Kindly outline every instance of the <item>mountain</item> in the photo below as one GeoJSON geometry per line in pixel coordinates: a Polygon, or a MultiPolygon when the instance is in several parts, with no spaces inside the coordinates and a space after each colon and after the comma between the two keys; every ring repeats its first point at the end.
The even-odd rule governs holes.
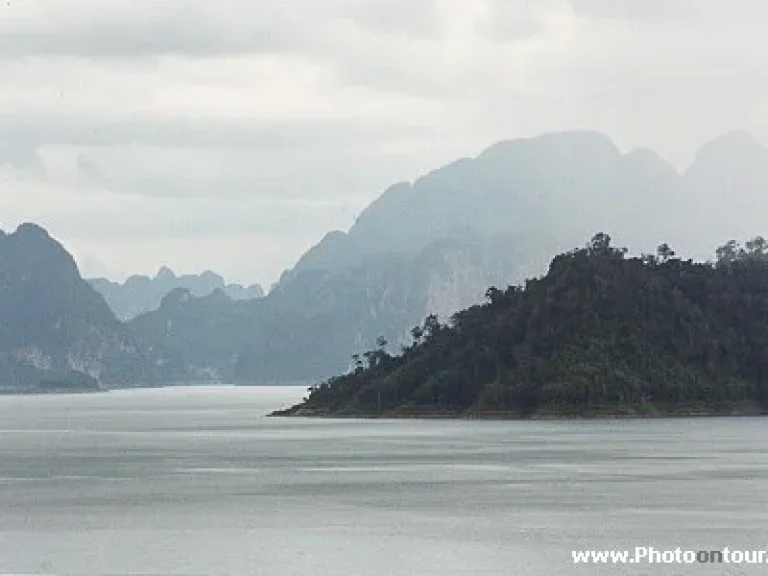
{"type": "Polygon", "coordinates": [[[409,330],[433,312],[443,321],[462,308],[481,301],[488,285],[506,286],[543,273],[553,255],[579,243],[595,230],[604,230],[634,252],[653,252],[659,239],[697,258],[706,258],[723,239],[757,234],[764,202],[761,189],[768,189],[768,160],[765,149],[745,133],[729,133],[704,146],[684,175],[649,149],[637,149],[624,154],[607,137],[594,132],[576,131],[498,142],[473,158],[462,158],[409,183],[394,184],[364,210],[349,231],[331,231],[287,272],[266,298],[237,305],[221,302],[216,312],[207,301],[190,298],[180,306],[165,306],[130,323],[138,335],[161,346],[168,337],[171,346],[198,371],[217,373],[236,382],[251,383],[316,380],[349,369],[352,354],[369,350],[380,336],[387,340],[390,353],[409,343],[409,330]],[[207,329],[191,335],[192,326],[205,317],[207,329]],[[181,330],[161,332],[169,322],[181,330]],[[219,328],[218,313],[226,319],[219,328]]]}
{"type": "Polygon", "coordinates": [[[238,284],[226,284],[221,276],[210,271],[206,271],[199,275],[177,275],[167,267],[162,267],[154,278],[138,275],[131,276],[122,284],[110,281],[104,278],[90,279],[89,281],[99,293],[103,296],[118,318],[122,320],[129,320],[143,313],[157,309],[165,296],[177,288],[187,289],[192,295],[199,297],[208,296],[218,289],[233,300],[246,300],[264,297],[264,292],[260,285],[243,286],[238,284]]]}
{"type": "Polygon", "coordinates": [[[695,244],[701,245],[703,238],[709,242],[712,234],[718,234],[720,239],[758,235],[764,228],[765,215],[768,211],[768,197],[765,192],[768,188],[768,150],[748,134],[742,131],[733,131],[717,138],[701,148],[684,176],[684,190],[688,205],[696,207],[695,216],[681,221],[687,236],[687,245],[680,245],[687,250],[695,244]]]}
{"type": "Polygon", "coordinates": [[[157,347],[165,349],[175,358],[179,359],[194,379],[228,382],[234,382],[234,365],[251,332],[261,330],[254,312],[260,308],[260,300],[234,301],[219,289],[206,296],[195,298],[187,288],[176,288],[163,298],[158,309],[138,316],[127,323],[127,328],[134,334],[157,347]]]}
{"type": "Polygon", "coordinates": [[[342,269],[379,254],[414,254],[433,242],[449,237],[460,237],[468,232],[488,237],[513,233],[517,236],[545,236],[556,239],[561,248],[573,245],[596,229],[604,229],[641,249],[652,249],[651,241],[674,232],[676,212],[683,207],[683,179],[672,166],[648,150],[639,150],[623,155],[607,137],[595,132],[577,131],[547,134],[536,138],[509,140],[493,145],[474,158],[463,158],[425,175],[412,184],[402,183],[390,187],[362,213],[348,233],[333,231],[303,256],[285,278],[313,268],[342,269]],[[658,231],[656,235],[649,234],[648,226],[658,231]]]}
{"type": "Polygon", "coordinates": [[[486,303],[460,311],[447,326],[430,316],[413,334],[415,341],[397,356],[380,349],[369,350],[354,369],[312,388],[311,394],[305,402],[280,414],[365,415],[503,414],[516,416],[681,413],[762,413],[768,408],[768,243],[760,237],[748,243],[745,249],[733,244],[719,249],[717,264],[703,264],[672,258],[665,247],[659,247],[659,257],[625,258],[625,251],[612,247],[609,236],[598,233],[586,247],[556,256],[545,276],[505,290],[489,289],[486,303]]]}
{"type": "Polygon", "coordinates": [[[43,385],[49,388],[65,387],[69,384],[90,387],[97,381],[109,386],[152,384],[171,380],[178,366],[157,351],[131,335],[114,316],[105,301],[81,276],[71,255],[42,228],[33,224],[23,224],[12,234],[0,233],[0,389],[30,389],[43,385]]]}

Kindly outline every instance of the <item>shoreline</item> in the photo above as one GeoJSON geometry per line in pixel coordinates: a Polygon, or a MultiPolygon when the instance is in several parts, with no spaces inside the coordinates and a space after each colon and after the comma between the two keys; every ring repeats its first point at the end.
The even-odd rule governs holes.
{"type": "Polygon", "coordinates": [[[108,393],[111,390],[105,389],[87,389],[73,390],[61,389],[59,390],[4,390],[0,391],[0,397],[21,396],[44,396],[77,395],[100,394],[108,393]]]}
{"type": "Polygon", "coordinates": [[[320,409],[292,408],[272,412],[266,417],[277,418],[363,419],[368,420],[480,420],[513,421],[562,421],[595,420],[628,420],[737,417],[759,417],[768,415],[764,409],[753,406],[744,406],[718,409],[714,408],[702,409],[658,410],[649,412],[631,411],[615,411],[575,413],[547,411],[526,415],[510,411],[474,411],[452,412],[419,411],[407,412],[400,411],[351,413],[347,412],[334,412],[320,409]]]}

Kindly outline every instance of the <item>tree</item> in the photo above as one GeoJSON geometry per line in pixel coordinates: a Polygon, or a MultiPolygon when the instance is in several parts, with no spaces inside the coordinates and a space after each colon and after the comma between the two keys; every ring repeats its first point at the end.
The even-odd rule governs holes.
{"type": "Polygon", "coordinates": [[[423,327],[423,332],[426,338],[429,339],[435,336],[439,332],[441,325],[436,315],[431,314],[426,317],[423,327]]]}
{"type": "Polygon", "coordinates": [[[605,233],[599,232],[593,236],[587,246],[589,252],[596,255],[601,254],[607,254],[611,252],[611,237],[605,233]]]}
{"type": "Polygon", "coordinates": [[[729,240],[727,243],[717,248],[716,253],[717,265],[723,265],[735,262],[738,258],[741,251],[739,244],[734,240],[729,240]]]}
{"type": "Polygon", "coordinates": [[[491,305],[497,304],[501,302],[504,296],[504,292],[493,285],[486,290],[485,294],[485,298],[489,301],[491,305]]]}
{"type": "Polygon", "coordinates": [[[675,253],[667,243],[663,243],[658,246],[657,251],[657,255],[659,259],[662,263],[666,262],[671,259],[676,255],[675,253]]]}
{"type": "Polygon", "coordinates": [[[658,262],[657,256],[652,254],[642,254],[641,259],[644,265],[649,266],[653,266],[657,264],[658,262]]]}
{"type": "Polygon", "coordinates": [[[758,236],[746,242],[745,247],[748,255],[754,258],[761,259],[768,255],[768,243],[762,236],[758,236]]]}

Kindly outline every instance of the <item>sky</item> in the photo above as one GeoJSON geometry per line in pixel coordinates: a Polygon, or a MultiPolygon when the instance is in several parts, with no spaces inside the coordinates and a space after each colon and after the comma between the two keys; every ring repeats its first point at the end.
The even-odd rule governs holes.
{"type": "Polygon", "coordinates": [[[183,274],[212,269],[234,282],[271,284],[330,229],[347,229],[362,209],[392,183],[412,179],[460,156],[475,156],[494,141],[568,129],[596,129],[611,137],[622,150],[648,146],[684,171],[700,145],[731,128],[747,129],[761,142],[768,140],[768,37],[765,33],[768,5],[764,0],[258,0],[1,0],[0,19],[0,226],[7,231],[28,220],[47,227],[75,256],[84,275],[123,279],[132,273],[153,273],[164,264],[183,274]]]}

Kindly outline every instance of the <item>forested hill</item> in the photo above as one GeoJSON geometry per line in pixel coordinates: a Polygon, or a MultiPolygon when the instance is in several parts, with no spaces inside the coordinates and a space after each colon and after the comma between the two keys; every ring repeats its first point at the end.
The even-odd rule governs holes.
{"type": "Polygon", "coordinates": [[[768,243],[759,237],[742,247],[732,241],[718,249],[716,263],[700,263],[678,259],[666,243],[660,246],[657,254],[628,258],[625,249],[614,248],[606,234],[597,234],[586,247],[556,256],[544,276],[504,290],[489,288],[486,303],[458,312],[447,326],[430,317],[412,332],[414,341],[397,356],[386,353],[384,345],[357,359],[357,369],[313,387],[305,402],[279,414],[384,415],[411,414],[419,415],[493,413],[525,416],[613,414],[761,412],[768,404],[768,243]]]}

